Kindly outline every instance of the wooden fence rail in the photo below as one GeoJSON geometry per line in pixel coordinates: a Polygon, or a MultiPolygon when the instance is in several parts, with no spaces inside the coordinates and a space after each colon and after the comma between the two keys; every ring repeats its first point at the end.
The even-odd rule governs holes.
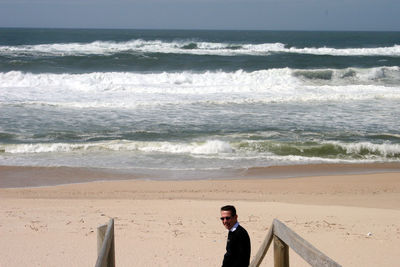
{"type": "Polygon", "coordinates": [[[114,226],[114,219],[110,219],[108,225],[103,225],[98,227],[97,232],[97,244],[98,256],[95,267],[115,267],[115,249],[114,226]]]}
{"type": "Polygon", "coordinates": [[[250,265],[250,267],[259,267],[266,254],[273,239],[274,241],[274,267],[289,267],[289,247],[291,248],[307,262],[312,266],[340,267],[340,265],[321,252],[277,219],[274,219],[265,239],[250,265]]]}
{"type": "MultiPolygon", "coordinates": [[[[270,244],[274,241],[274,267],[289,267],[289,247],[291,248],[307,262],[312,266],[341,267],[340,265],[321,252],[277,219],[274,219],[265,239],[250,265],[250,267],[259,267],[269,248],[270,244]]],[[[95,267],[115,267],[115,249],[114,226],[114,219],[110,219],[108,225],[103,225],[98,227],[97,236],[97,242],[98,256],[95,267]]]]}

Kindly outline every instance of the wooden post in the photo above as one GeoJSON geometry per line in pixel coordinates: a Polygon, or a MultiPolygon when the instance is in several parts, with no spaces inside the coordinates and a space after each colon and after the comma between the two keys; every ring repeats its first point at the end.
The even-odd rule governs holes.
{"type": "Polygon", "coordinates": [[[107,228],[107,224],[103,225],[102,225],[97,228],[97,255],[101,255],[100,254],[103,244],[107,228]]]}
{"type": "Polygon", "coordinates": [[[277,219],[274,219],[273,223],[274,225],[274,235],[278,237],[284,244],[288,246],[312,266],[338,267],[340,267],[340,265],[321,252],[308,242],[301,237],[300,236],[277,219]]]}
{"type": "Polygon", "coordinates": [[[286,244],[280,239],[275,235],[274,236],[274,267],[289,267],[289,246],[286,244]]]}
{"type": "Polygon", "coordinates": [[[115,244],[114,227],[114,222],[112,222],[113,226],[111,229],[111,244],[108,257],[108,266],[113,267],[115,267],[115,244]]]}
{"type": "Polygon", "coordinates": [[[115,267],[115,248],[114,225],[114,219],[110,219],[108,225],[105,225],[106,229],[105,231],[105,235],[103,234],[104,228],[104,226],[100,226],[98,229],[98,256],[95,267],[115,267]],[[102,240],[103,242],[100,241],[102,240]]]}
{"type": "Polygon", "coordinates": [[[284,224],[275,218],[271,227],[265,239],[250,265],[250,267],[258,267],[261,263],[273,239],[274,241],[274,267],[289,267],[289,247],[308,263],[312,266],[337,267],[342,267],[340,265],[321,252],[289,228],[284,224]]]}

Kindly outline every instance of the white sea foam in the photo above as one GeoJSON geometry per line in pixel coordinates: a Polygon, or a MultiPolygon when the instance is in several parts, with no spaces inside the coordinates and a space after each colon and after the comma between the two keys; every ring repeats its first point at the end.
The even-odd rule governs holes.
{"type": "Polygon", "coordinates": [[[307,47],[303,48],[287,47],[281,43],[244,44],[230,43],[222,43],[187,41],[173,41],[169,42],[158,40],[151,40],[149,41],[138,39],[125,42],[97,41],[90,43],[70,43],[48,44],[9,46],[0,46],[0,55],[36,55],[59,56],[75,56],[95,54],[98,55],[109,55],[117,53],[168,53],[183,54],[206,55],[234,56],[239,55],[267,55],[273,53],[289,53],[338,56],[391,56],[396,57],[400,56],[400,45],[396,45],[389,47],[363,48],[341,48],[319,47],[307,47]]]}
{"type": "Polygon", "coordinates": [[[218,140],[211,140],[204,142],[192,142],[188,143],[170,142],[150,142],[114,140],[116,141],[86,143],[82,144],[74,143],[47,143],[25,144],[6,144],[0,145],[0,149],[3,153],[18,154],[50,153],[82,152],[117,151],[126,151],[154,153],[188,154],[209,154],[230,153],[234,152],[230,144],[226,142],[218,140]]]}
{"type": "Polygon", "coordinates": [[[336,69],[316,70],[273,69],[250,72],[241,71],[231,72],[211,72],[195,73],[191,72],[163,73],[126,73],[118,72],[75,74],[36,74],[14,71],[0,74],[0,104],[29,104],[52,105],[76,108],[135,108],[139,106],[172,104],[177,105],[199,103],[217,104],[238,103],[258,103],[316,101],[357,100],[383,98],[390,99],[400,99],[400,67],[381,67],[379,68],[334,70],[336,69]],[[320,77],[320,71],[332,72],[332,77],[320,77]]]}
{"type": "Polygon", "coordinates": [[[396,56],[396,57],[400,56],[400,45],[395,45],[391,47],[364,48],[345,48],[341,49],[325,47],[317,48],[313,47],[309,48],[296,48],[294,47],[286,49],[282,52],[294,53],[303,54],[324,55],[341,56],[396,56]]]}
{"type": "MultiPolygon", "coordinates": [[[[83,153],[98,152],[103,151],[108,152],[131,152],[175,154],[188,154],[193,156],[220,159],[228,159],[235,160],[239,159],[264,158],[278,157],[279,156],[264,149],[259,150],[258,146],[240,146],[240,143],[231,143],[226,141],[216,140],[210,140],[202,142],[178,142],[156,141],[142,142],[144,141],[135,141],[113,140],[115,141],[84,143],[85,144],[73,143],[47,143],[25,144],[4,144],[0,145],[0,151],[4,153],[17,154],[56,153],[67,153],[72,152],[83,153]]],[[[320,144],[331,144],[343,148],[348,155],[353,155],[352,157],[345,157],[341,160],[349,160],[354,157],[354,159],[400,159],[400,144],[392,144],[388,143],[380,144],[376,144],[369,142],[345,143],[337,141],[327,141],[320,144]]],[[[315,158],[311,156],[291,155],[284,155],[284,157],[289,157],[293,159],[298,157],[304,160],[304,158],[315,158]]]]}

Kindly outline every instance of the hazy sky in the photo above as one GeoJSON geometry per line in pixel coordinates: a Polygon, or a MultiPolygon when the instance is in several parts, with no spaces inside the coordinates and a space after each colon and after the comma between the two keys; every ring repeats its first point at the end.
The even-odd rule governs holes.
{"type": "Polygon", "coordinates": [[[267,30],[385,30],[400,31],[400,0],[265,0],[261,1],[249,0],[91,0],[0,0],[0,27],[47,27],[92,28],[177,29],[244,29],[267,30]]]}

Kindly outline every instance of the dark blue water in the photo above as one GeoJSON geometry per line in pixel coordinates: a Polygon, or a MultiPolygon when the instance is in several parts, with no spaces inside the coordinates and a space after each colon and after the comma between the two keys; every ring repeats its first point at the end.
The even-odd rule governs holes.
{"type": "Polygon", "coordinates": [[[105,72],[110,71],[129,71],[158,72],[166,70],[173,71],[191,70],[196,71],[219,70],[234,71],[240,69],[248,71],[276,68],[335,68],[389,66],[399,66],[400,48],[395,46],[399,44],[400,32],[294,32],[286,31],[282,32],[266,31],[168,31],[148,30],[144,31],[136,30],[81,30],[19,29],[0,29],[0,45],[21,48],[29,45],[27,49],[14,53],[0,53],[0,71],[24,71],[36,73],[42,72],[61,73],[81,73],[97,71],[105,72]],[[247,44],[268,44],[281,43],[287,51],[272,51],[266,55],[253,54],[249,55],[239,53],[234,56],[215,55],[208,53],[201,53],[189,54],[184,52],[196,49],[198,43],[204,42],[218,44],[229,44],[232,52],[247,44]],[[68,53],[69,49],[73,48],[73,44],[89,45],[95,42],[105,42],[104,47],[109,42],[117,43],[118,48],[113,50],[109,47],[107,53],[97,53],[95,48],[83,55],[79,53],[79,48],[72,53],[68,53]],[[142,40],[149,43],[159,41],[165,44],[175,44],[183,49],[174,53],[169,53],[163,46],[150,48],[145,52],[140,50],[138,46],[125,44],[134,40],[142,40]],[[388,55],[377,54],[367,51],[361,55],[346,56],[346,49],[371,49],[385,47],[392,48],[393,52],[388,55]],[[298,53],[292,53],[287,49],[294,48],[324,48],[332,48],[332,52],[321,55],[298,53]],[[36,50],[34,46],[51,44],[72,44],[57,54],[53,54],[55,48],[49,47],[40,53],[36,50]],[[335,49],[344,49],[343,55],[335,55],[335,49]]]}

